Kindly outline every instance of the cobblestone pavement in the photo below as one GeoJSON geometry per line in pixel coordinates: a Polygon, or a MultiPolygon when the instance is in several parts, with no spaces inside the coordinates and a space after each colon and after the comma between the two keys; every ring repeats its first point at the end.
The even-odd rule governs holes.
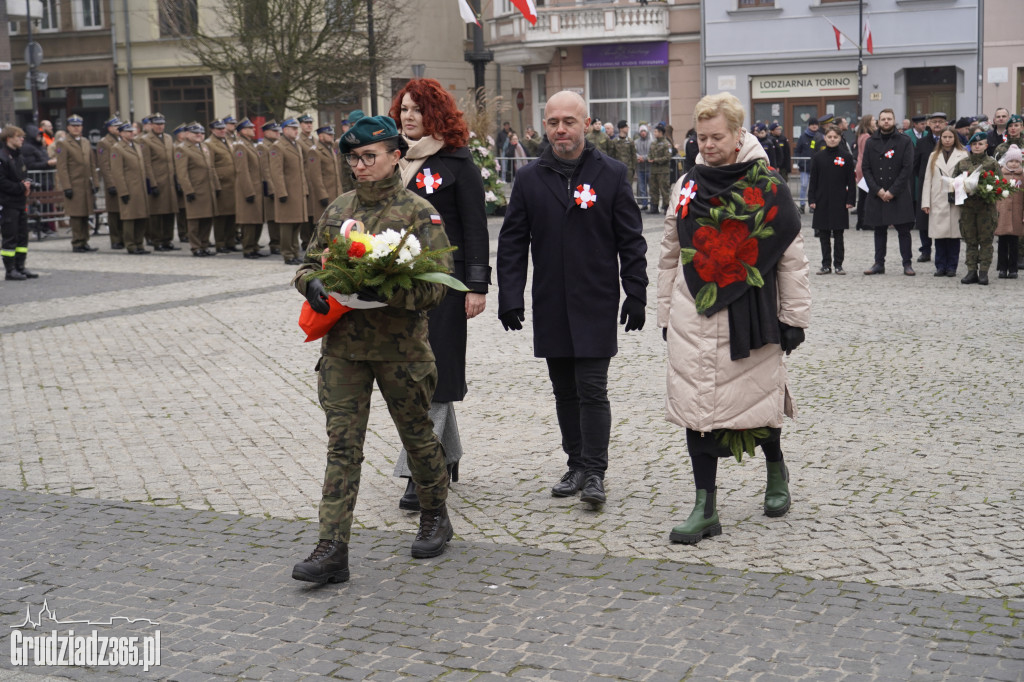
{"type": "MultiPolygon", "coordinates": [[[[1022,494],[1024,283],[994,278],[990,287],[961,286],[956,278],[933,278],[931,264],[916,264],[918,277],[904,277],[890,256],[890,274],[868,278],[859,273],[871,263],[871,233],[847,232],[847,277],[811,275],[815,315],[805,344],[788,359],[790,381],[801,415],[784,429],[783,446],[792,475],[793,509],[780,520],[761,515],[764,476],[761,459],[721,464],[719,506],[725,534],[689,548],[668,543],[668,532],[692,507],[693,489],[682,430],[664,421],[664,346],[654,321],[653,286],[647,327],[640,333],[622,334],[609,379],[613,418],[607,505],[596,513],[574,499],[551,499],[549,489],[565,468],[544,362],[533,357],[529,308],[524,332],[505,333],[496,319],[496,288],[488,297],[488,311],[470,323],[469,396],[457,409],[466,452],[450,500],[457,550],[431,566],[461,582],[468,561],[496,553],[516,565],[541,566],[506,616],[519,629],[530,611],[523,599],[553,600],[558,615],[570,611],[560,581],[583,574],[569,568],[546,582],[547,566],[611,565],[643,582],[664,569],[717,585],[722,579],[771,583],[772,595],[791,583],[901,595],[910,600],[1003,605],[1005,646],[1020,636],[1020,602],[1024,597],[1024,505],[1022,494]]],[[[287,526],[290,540],[261,570],[272,579],[259,594],[295,593],[285,570],[311,547],[323,466],[323,419],[315,398],[316,344],[304,344],[296,323],[301,298],[286,285],[293,271],[275,259],[253,262],[233,256],[197,260],[182,253],[130,258],[121,253],[72,254],[66,239],[30,244],[29,266],[42,276],[33,282],[0,284],[0,411],[0,484],[47,505],[75,502],[53,495],[125,502],[123,513],[187,519],[206,518],[258,524],[271,536],[287,526]]],[[[378,396],[374,400],[357,514],[356,556],[406,565],[405,544],[418,519],[396,509],[403,481],[391,477],[398,437],[378,396]]],[[[748,644],[773,647],[779,632],[738,620],[734,629],[705,610],[689,626],[711,620],[707,641],[736,632],[755,635],[748,644]]],[[[872,670],[844,668],[837,659],[820,667],[837,673],[904,680],[918,669],[881,671],[875,653],[858,644],[872,670]]],[[[354,563],[354,580],[341,594],[412,580],[354,563]]],[[[1024,679],[1021,659],[993,650],[986,654],[1015,668],[985,667],[997,679],[1024,679]]],[[[662,228],[659,218],[646,216],[652,282],[662,228]]],[[[827,679],[825,674],[777,672],[782,660],[763,656],[765,677],[827,679]]],[[[820,607],[811,621],[825,633],[852,616],[828,617],[820,607]]],[[[52,583],[69,599],[89,572],[52,583]]],[[[819,259],[817,242],[805,227],[807,254],[814,270],[819,259]]],[[[712,663],[701,659],[693,675],[716,678],[712,663]]],[[[650,611],[631,612],[633,628],[650,623],[650,611]]],[[[465,589],[466,613],[486,605],[465,589]]],[[[577,679],[593,670],[579,667],[553,678],[577,679]]],[[[726,673],[747,680],[756,674],[727,664],[726,673]]],[[[819,655],[832,654],[828,639],[816,639],[819,655]]],[[[0,538],[8,539],[7,526],[25,519],[4,517],[0,538]]],[[[871,612],[861,601],[846,605],[856,614],[871,612]]],[[[929,660],[930,652],[918,647],[915,661],[929,660]]],[[[425,564],[409,563],[407,570],[418,576],[425,564]]],[[[720,655],[741,655],[736,648],[722,647],[720,655]]],[[[686,670],[671,669],[667,678],[682,678],[686,670]]],[[[98,560],[95,548],[79,568],[98,560]]],[[[786,637],[800,629],[787,620],[786,637]]],[[[491,222],[493,247],[500,223],[491,222]]],[[[941,642],[934,632],[921,642],[941,642]]]]}

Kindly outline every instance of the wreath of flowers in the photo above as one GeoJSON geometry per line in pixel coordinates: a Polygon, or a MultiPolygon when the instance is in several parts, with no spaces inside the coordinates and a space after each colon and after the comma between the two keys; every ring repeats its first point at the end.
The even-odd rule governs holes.
{"type": "Polygon", "coordinates": [[[986,203],[994,203],[998,201],[1009,197],[1014,193],[1022,191],[1020,187],[1018,187],[1010,180],[1000,177],[993,170],[988,170],[981,174],[977,187],[972,195],[986,203]]]}
{"type": "Polygon", "coordinates": [[[780,181],[768,171],[764,163],[755,163],[748,171],[744,178],[735,184],[730,192],[710,199],[712,206],[707,217],[697,218],[698,227],[693,236],[693,248],[681,248],[680,257],[683,265],[692,264],[701,280],[707,283],[697,292],[695,299],[697,312],[702,314],[715,304],[719,289],[737,282],[745,282],[752,287],[763,287],[764,280],[756,265],[759,252],[759,240],[775,235],[771,223],[777,217],[777,205],[765,211],[765,192],[776,194],[780,181]]]}

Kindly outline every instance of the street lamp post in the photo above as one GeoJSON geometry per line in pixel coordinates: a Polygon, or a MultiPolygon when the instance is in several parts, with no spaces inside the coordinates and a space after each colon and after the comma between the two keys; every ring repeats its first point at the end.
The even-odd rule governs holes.
{"type": "Polygon", "coordinates": [[[26,0],[26,9],[27,41],[26,56],[28,62],[31,97],[32,115],[32,120],[33,124],[38,126],[39,121],[38,108],[38,94],[36,64],[35,54],[33,53],[32,16],[29,0],[26,0]]]}

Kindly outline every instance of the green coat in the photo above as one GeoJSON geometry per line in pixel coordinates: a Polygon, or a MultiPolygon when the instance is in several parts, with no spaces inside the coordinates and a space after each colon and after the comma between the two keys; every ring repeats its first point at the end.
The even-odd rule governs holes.
{"type": "MultiPolygon", "coordinates": [[[[322,356],[340,358],[351,361],[399,361],[418,362],[435,360],[429,342],[427,311],[440,303],[447,291],[444,285],[416,280],[409,290],[398,289],[384,307],[350,311],[344,314],[322,341],[322,356]]],[[[338,234],[345,220],[352,218],[362,221],[368,234],[377,234],[388,229],[402,232],[412,225],[423,249],[446,249],[449,244],[441,218],[430,203],[402,186],[400,173],[387,179],[371,183],[357,183],[356,191],[345,193],[328,206],[318,223],[308,250],[305,263],[299,268],[292,283],[304,296],[306,288],[304,274],[322,269],[319,255],[326,244],[338,234]]],[[[450,271],[455,263],[449,253],[444,259],[450,271]]]]}

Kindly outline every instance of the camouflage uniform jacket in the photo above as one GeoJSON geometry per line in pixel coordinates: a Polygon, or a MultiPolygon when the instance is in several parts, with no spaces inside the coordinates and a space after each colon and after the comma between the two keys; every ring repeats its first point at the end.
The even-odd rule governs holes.
{"type": "Polygon", "coordinates": [[[620,136],[610,141],[609,150],[609,156],[625,164],[628,168],[631,174],[635,173],[637,165],[636,147],[632,139],[628,137],[624,138],[620,136]]]}
{"type": "Polygon", "coordinates": [[[610,145],[611,140],[608,137],[602,130],[596,131],[590,130],[585,136],[586,141],[591,143],[603,153],[611,156],[610,145]]]}
{"type": "MultiPolygon", "coordinates": [[[[969,153],[969,156],[959,161],[954,168],[951,176],[955,177],[965,172],[969,175],[980,168],[981,172],[994,171],[996,178],[1002,178],[1001,168],[996,160],[984,153],[980,154],[969,153]]],[[[971,208],[984,207],[986,203],[970,194],[969,195],[964,205],[965,208],[971,208]]]]}
{"type": "MultiPolygon", "coordinates": [[[[447,291],[444,285],[415,280],[410,290],[397,289],[385,307],[352,310],[344,314],[322,341],[321,355],[355,361],[431,361],[435,359],[429,343],[427,311],[440,303],[447,291]]],[[[377,234],[388,229],[403,233],[411,224],[423,250],[446,249],[449,245],[441,218],[430,203],[402,186],[400,173],[387,179],[370,183],[358,183],[355,191],[341,195],[326,208],[318,223],[308,250],[305,263],[299,268],[293,281],[297,289],[305,296],[306,284],[303,275],[321,269],[320,254],[326,244],[338,234],[345,220],[351,218],[361,221],[369,234],[377,234]]],[[[450,271],[454,264],[449,253],[443,261],[450,271]]]]}
{"type": "Polygon", "coordinates": [[[655,138],[652,142],[649,149],[648,158],[651,164],[651,169],[652,173],[668,173],[671,159],[673,155],[673,149],[667,138],[663,137],[659,139],[655,138]]]}

